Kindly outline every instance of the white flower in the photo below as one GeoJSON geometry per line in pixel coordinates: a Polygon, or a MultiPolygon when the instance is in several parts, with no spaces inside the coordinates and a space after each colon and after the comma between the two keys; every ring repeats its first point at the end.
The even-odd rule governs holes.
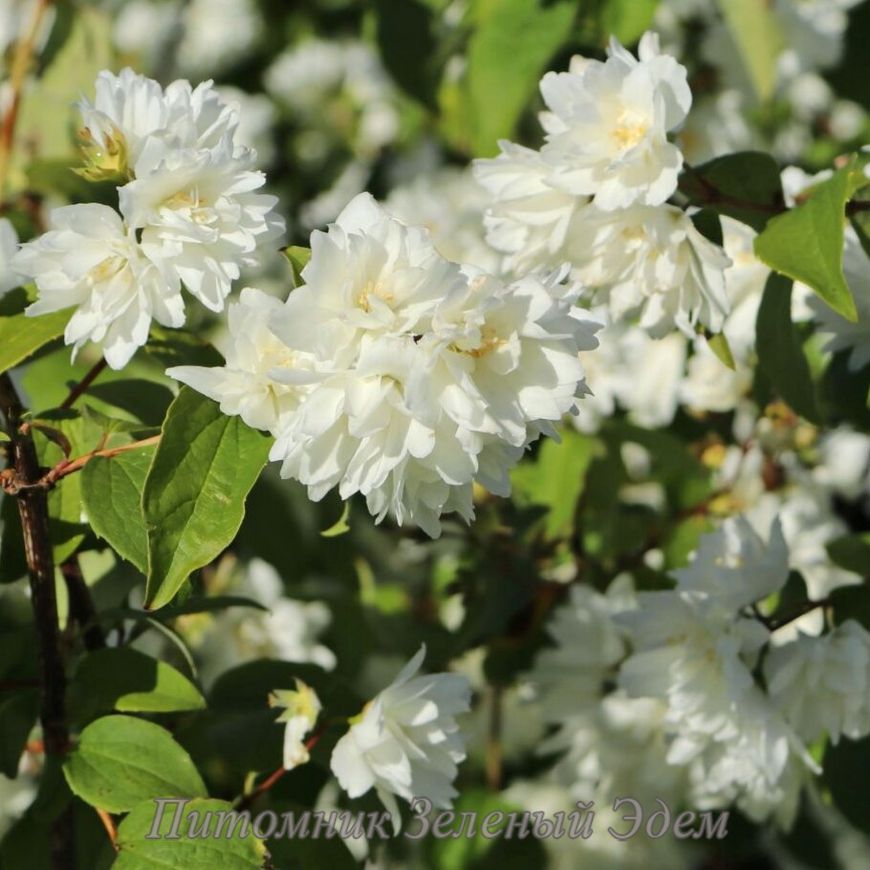
{"type": "Polygon", "coordinates": [[[856,322],[846,320],[815,294],[810,297],[809,304],[821,332],[827,339],[825,349],[830,352],[849,351],[848,368],[855,373],[870,364],[870,258],[864,250],[853,229],[848,228],[846,233],[843,258],[843,272],[852,294],[859,317],[856,322]]]}
{"type": "Polygon", "coordinates": [[[306,386],[305,355],[291,350],[273,334],[269,326],[270,321],[275,313],[283,308],[282,301],[251,287],[243,289],[238,302],[229,303],[227,316],[229,336],[223,347],[226,363],[224,367],[181,366],[168,369],[166,373],[220,403],[222,412],[228,415],[238,415],[251,427],[271,432],[278,431],[282,422],[300,405],[306,386]],[[300,374],[298,383],[282,383],[272,376],[279,369],[294,369],[300,374]]]}
{"type": "Polygon", "coordinates": [[[189,291],[211,311],[221,311],[233,281],[240,276],[240,267],[256,265],[258,247],[279,237],[283,232],[283,221],[274,213],[277,197],[256,192],[265,182],[264,174],[250,169],[253,154],[234,154],[232,142],[226,137],[212,149],[179,149],[158,138],[151,138],[136,164],[136,179],[119,189],[120,210],[131,227],[142,230],[142,248],[151,259],[173,269],[189,291]]]}
{"type": "Polygon", "coordinates": [[[695,341],[695,352],[689,360],[686,375],[681,384],[679,392],[681,402],[694,410],[724,412],[734,410],[752,385],[752,370],[738,364],[735,369],[728,368],[712,351],[706,341],[695,341]]]}
{"type": "Polygon", "coordinates": [[[271,457],[282,462],[282,475],[302,481],[316,500],[336,485],[343,499],[361,491],[378,521],[390,512],[399,523],[411,519],[433,536],[440,532],[439,514],[453,510],[472,518],[471,483],[476,480],[500,495],[508,492],[507,470],[518,459],[526,445],[568,413],[585,390],[577,351],[595,347],[595,325],[580,319],[571,306],[575,291],[531,277],[507,286],[470,267],[463,269],[440,258],[424,230],[405,226],[382,210],[368,194],[355,198],[327,233],[312,234],[312,258],[302,274],[306,284],[292,293],[273,328],[289,347],[313,355],[322,378],[278,436],[271,457]]]}
{"type": "MultiPolygon", "coordinates": [[[[759,652],[769,639],[769,631],[757,620],[742,614],[745,608],[782,587],[788,575],[788,553],[778,523],[774,523],[765,543],[742,517],[725,521],[721,530],[702,537],[694,562],[677,572],[676,591],[638,593],[638,608],[617,618],[630,629],[635,652],[622,666],[619,683],[632,697],[653,697],[667,702],[665,725],[672,738],[666,759],[672,764],[691,765],[700,797],[736,800],[741,807],[756,818],[767,816],[781,804],[786,794],[794,798],[795,771],[791,763],[795,757],[807,768],[815,767],[802,745],[757,685],[751,673],[759,652]]],[[[790,799],[790,812],[797,803],[790,799]]]]}
{"type": "Polygon", "coordinates": [[[351,798],[359,797],[373,788],[392,815],[395,831],[399,830],[400,818],[395,795],[409,802],[418,797],[427,797],[435,807],[449,809],[457,793],[451,784],[457,773],[457,764],[465,758],[464,744],[455,716],[469,710],[470,687],[466,677],[446,673],[415,677],[426,655],[424,645],[389,686],[377,695],[351,723],[350,729],[336,744],[331,760],[331,768],[342,787],[351,798]]]}
{"type": "Polygon", "coordinates": [[[605,596],[586,585],[575,585],[570,588],[568,601],[555,611],[546,629],[556,646],[543,649],[536,658],[535,665],[528,678],[539,693],[545,719],[562,727],[555,739],[547,740],[547,746],[560,745],[570,737],[577,714],[588,711],[601,700],[605,681],[626,654],[623,632],[612,619],[613,613],[629,608],[633,602],[633,591],[614,581],[605,596]]]}
{"type": "Polygon", "coordinates": [[[290,662],[309,663],[330,671],[336,666],[336,655],[319,638],[331,623],[331,613],[324,601],[301,601],[286,597],[281,577],[273,566],[260,559],[252,559],[243,574],[234,585],[225,590],[231,594],[249,597],[263,606],[267,611],[235,608],[222,612],[207,623],[203,632],[197,637],[195,625],[190,640],[196,649],[200,665],[199,672],[204,683],[208,684],[226,670],[244,662],[259,658],[275,658],[290,662]]]}
{"type": "Polygon", "coordinates": [[[178,280],[165,273],[146,257],[132,230],[126,227],[116,212],[107,206],[96,204],[80,204],[54,209],[51,218],[53,229],[23,246],[13,259],[12,268],[35,281],[40,296],[26,311],[33,316],[77,306],[66,328],[65,342],[74,346],[75,354],[87,340],[99,344],[111,368],[121,369],[147,340],[152,319],[165,326],[180,327],[185,319],[178,280]]]}
{"type": "Polygon", "coordinates": [[[507,255],[504,264],[506,270],[524,274],[538,267],[552,267],[571,259],[571,252],[566,246],[569,230],[578,212],[588,203],[588,197],[579,197],[556,188],[549,180],[552,171],[537,151],[502,140],[499,144],[501,152],[496,158],[474,161],[473,168],[476,179],[491,195],[492,201],[484,216],[487,243],[507,255]]]}
{"type": "Polygon", "coordinates": [[[720,330],[730,307],[723,274],[730,262],[721,249],[702,236],[685,213],[674,206],[666,205],[660,207],[638,206],[614,212],[586,209],[574,229],[576,241],[570,248],[576,276],[591,288],[599,288],[599,295],[607,301],[614,321],[637,314],[641,325],[654,337],[662,337],[675,326],[692,336],[698,324],[716,332],[720,330]]]}
{"type": "Polygon", "coordinates": [[[870,733],[870,703],[867,698],[870,687],[870,634],[855,620],[847,620],[827,634],[817,637],[799,634],[795,640],[772,648],[765,662],[764,668],[769,692],[773,700],[800,736],[809,743],[827,735],[835,745],[842,734],[852,739],[859,739],[870,733]]]}
{"type": "Polygon", "coordinates": [[[541,81],[541,92],[549,110],[540,118],[548,136],[540,154],[554,169],[553,182],[568,193],[592,196],[597,207],[608,210],[636,204],[660,205],[674,193],[683,160],[678,148],[667,141],[667,133],[682,123],[692,102],[686,78],[686,69],[669,56],[660,54],[657,35],[647,32],[640,41],[637,60],[613,38],[608,46],[606,62],[574,57],[568,73],[547,73],[541,81]]]}
{"type": "Polygon", "coordinates": [[[427,229],[438,252],[449,261],[473,265],[493,273],[498,273],[501,257],[484,240],[483,214],[489,199],[486,192],[467,170],[445,167],[436,172],[418,175],[411,183],[393,189],[385,202],[385,207],[400,220],[408,225],[422,226],[427,229]]]}
{"type": "Polygon", "coordinates": [[[22,284],[22,279],[12,266],[12,260],[18,249],[19,240],[15,228],[7,218],[0,218],[0,298],[10,290],[22,284]]]}
{"type": "Polygon", "coordinates": [[[157,82],[126,68],[116,75],[104,69],[96,79],[94,103],[84,97],[78,104],[83,119],[83,128],[80,134],[94,178],[101,172],[131,177],[148,169],[137,165],[147,145],[159,138],[167,149],[212,148],[227,137],[231,138],[238,121],[236,111],[224,104],[210,82],[204,82],[193,89],[186,80],[175,81],[165,89],[157,82]]]}
{"type": "Polygon", "coordinates": [[[321,711],[322,705],[315,691],[301,680],[296,678],[296,690],[276,690],[269,695],[269,706],[285,708],[276,721],[285,723],[282,766],[286,770],[290,770],[309,761],[309,750],[305,743],[305,738],[314,727],[321,711]]]}

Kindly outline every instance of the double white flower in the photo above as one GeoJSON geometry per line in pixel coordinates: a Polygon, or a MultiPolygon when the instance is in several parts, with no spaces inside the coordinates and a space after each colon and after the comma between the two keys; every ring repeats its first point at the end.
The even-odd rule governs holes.
{"type": "Polygon", "coordinates": [[[359,797],[374,788],[379,798],[392,815],[394,828],[398,833],[400,818],[396,796],[410,802],[418,797],[426,797],[436,807],[449,809],[457,793],[452,783],[457,774],[457,764],[465,758],[464,742],[455,717],[469,710],[471,689],[467,678],[458,674],[445,673],[416,676],[425,656],[424,645],[388,686],[376,696],[351,723],[351,728],[337,743],[331,756],[331,768],[341,786],[351,798],[359,797]]]}
{"type": "Polygon", "coordinates": [[[209,81],[193,89],[187,81],[175,81],[164,90],[158,83],[125,69],[119,76],[103,71],[97,79],[95,102],[80,102],[84,126],[81,132],[86,160],[82,174],[91,179],[118,180],[120,216],[106,206],[76,205],[56,210],[52,217],[52,230],[24,246],[13,262],[14,268],[35,281],[40,298],[28,311],[31,316],[77,306],[66,332],[66,342],[78,350],[87,340],[99,343],[110,366],[121,369],[147,339],[152,318],[165,326],[178,327],[185,321],[181,285],[211,310],[220,311],[242,266],[254,264],[257,247],[283,233],[283,221],[273,213],[277,198],[257,193],[266,178],[252,169],[256,154],[233,143],[238,113],[223,103],[209,81]]]}
{"type": "Polygon", "coordinates": [[[355,198],[327,231],[312,234],[312,256],[303,273],[305,284],[293,292],[280,310],[255,291],[246,290],[239,308],[233,308],[230,327],[235,342],[224,369],[173,368],[169,373],[221,402],[224,409],[277,436],[270,458],[282,463],[282,475],[302,481],[315,501],[337,486],[342,499],[361,492],[378,521],[390,513],[399,523],[414,522],[434,537],[440,533],[440,514],[456,510],[466,521],[473,517],[472,485],[476,480],[498,495],[509,493],[508,472],[527,445],[573,409],[577,398],[586,392],[578,351],[595,348],[597,324],[582,319],[572,304],[577,292],[557,284],[561,276],[522,279],[508,285],[474,267],[461,267],[440,257],[424,229],[406,226],[388,214],[366,193],[355,198]]]}
{"type": "Polygon", "coordinates": [[[541,80],[541,91],[549,110],[540,116],[546,139],[539,151],[501,141],[499,157],[475,162],[475,175],[493,198],[485,217],[488,243],[505,254],[504,269],[517,273],[570,263],[572,275],[608,303],[614,321],[636,316],[649,334],[660,338],[675,327],[692,336],[699,324],[718,332],[730,307],[722,274],[730,262],[722,250],[699,233],[686,213],[666,202],[675,192],[683,156],[667,135],[683,122],[692,103],[685,68],[659,50],[657,37],[649,32],[642,38],[637,59],[612,39],[604,62],[574,57],[568,73],[549,73],[541,80]]]}

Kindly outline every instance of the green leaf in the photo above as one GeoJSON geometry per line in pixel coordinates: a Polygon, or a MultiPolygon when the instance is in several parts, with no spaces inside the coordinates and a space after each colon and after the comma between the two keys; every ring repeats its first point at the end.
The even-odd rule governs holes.
{"type": "Polygon", "coordinates": [[[543,4],[537,0],[481,0],[477,3],[475,29],[468,46],[467,97],[469,103],[467,115],[470,122],[470,146],[476,156],[489,156],[497,152],[497,140],[512,136],[519,119],[534,94],[541,76],[554,56],[569,37],[577,12],[577,4],[572,0],[557,0],[543,4]]]}
{"type": "Polygon", "coordinates": [[[71,683],[71,690],[81,711],[92,711],[92,715],[107,711],[157,713],[203,709],[206,702],[194,684],[173,667],[131,648],[108,648],[91,652],[83,658],[71,683]]]}
{"type": "Polygon", "coordinates": [[[65,777],[73,793],[92,806],[114,813],[128,812],[141,802],[158,797],[205,797],[207,793],[203,782],[190,757],[166,729],[145,720],[123,715],[111,715],[96,720],[82,731],[77,748],[68,756],[63,766],[65,777]]]}
{"type": "Polygon", "coordinates": [[[511,476],[514,501],[521,507],[539,505],[549,509],[544,521],[545,535],[550,539],[568,537],[573,529],[576,506],[584,488],[586,473],[592,460],[603,452],[602,444],[596,439],[566,428],[561,434],[561,443],[551,439],[543,441],[535,461],[526,461],[515,468],[511,476]]]}
{"type": "Polygon", "coordinates": [[[4,431],[0,430],[0,442],[10,442],[11,440],[10,436],[4,431]]]}
{"type": "Polygon", "coordinates": [[[81,474],[82,497],[85,510],[94,532],[108,543],[117,553],[146,575],[148,564],[148,541],[142,504],[142,495],[146,477],[155,453],[154,446],[123,452],[114,457],[96,457],[86,464],[81,474]]]}
{"type": "Polygon", "coordinates": [[[815,398],[815,390],[807,360],[804,354],[799,336],[791,321],[791,307],[792,283],[786,278],[774,273],[768,278],[756,320],[756,342],[760,369],[765,374],[781,397],[800,415],[813,422],[819,422],[819,414],[815,398]]]}
{"type": "Polygon", "coordinates": [[[232,813],[232,805],[224,801],[212,799],[198,799],[187,803],[179,813],[178,838],[168,838],[174,819],[174,807],[169,805],[161,818],[157,836],[148,838],[155,820],[156,803],[149,800],[134,807],[118,828],[117,842],[118,854],[112,870],[231,870],[260,870],[263,866],[266,854],[264,844],[248,830],[246,836],[241,836],[241,824],[231,828],[231,816],[218,833],[217,829],[221,819],[218,813],[232,813]],[[202,824],[209,833],[205,836],[192,836],[193,832],[202,830],[202,824]]]}
{"type": "Polygon", "coordinates": [[[376,31],[378,46],[385,66],[400,87],[409,95],[430,108],[435,108],[439,70],[435,65],[438,55],[434,31],[435,17],[432,10],[418,0],[374,0],[377,27],[376,31]]]}
{"type": "Polygon", "coordinates": [[[826,548],[831,560],[837,565],[845,569],[866,577],[870,580],[870,531],[843,536],[827,543],[826,548]]]}
{"type": "Polygon", "coordinates": [[[636,42],[650,27],[660,0],[608,0],[603,7],[601,15],[601,29],[603,34],[615,36],[623,45],[629,45],[636,42]]]}
{"type": "Polygon", "coordinates": [[[37,689],[20,689],[0,700],[0,732],[3,736],[0,746],[0,774],[13,780],[18,774],[19,763],[28,737],[36,722],[39,709],[39,693],[37,689]]]}
{"type": "Polygon", "coordinates": [[[776,83],[777,71],[777,62],[783,42],[783,36],[771,5],[757,0],[720,0],[720,9],[745,65],[755,94],[759,101],[764,102],[772,97],[776,83]]]}
{"type": "Polygon", "coordinates": [[[709,347],[720,361],[729,369],[735,370],[736,366],[728,341],[724,333],[720,333],[707,336],[707,342],[709,347]]]}
{"type": "Polygon", "coordinates": [[[290,264],[292,272],[292,279],[294,288],[301,286],[304,282],[302,276],[302,271],[310,260],[311,254],[311,249],[303,246],[290,246],[284,249],[284,253],[290,264]]]}
{"type": "Polygon", "coordinates": [[[207,564],[232,542],[242,522],[246,497],[265,464],[271,440],[264,434],[247,427],[240,418],[223,415],[216,403],[184,386],[170,407],[163,427],[162,436],[144,485],[143,504],[148,540],[148,574],[145,605],[151,609],[161,607],[170,602],[187,577],[195,570],[207,564]]]}
{"type": "Polygon", "coordinates": [[[68,310],[47,314],[37,317],[28,317],[22,311],[32,301],[22,287],[7,294],[0,305],[0,373],[7,371],[25,360],[48,343],[62,335],[72,313],[68,310]]]}
{"type": "Polygon", "coordinates": [[[679,189],[693,205],[710,208],[721,214],[735,219],[759,231],[763,230],[770,219],[785,208],[778,163],[767,153],[748,151],[722,156],[696,167],[686,168],[679,178],[679,189]]]}
{"type": "Polygon", "coordinates": [[[857,313],[851,292],[845,280],[842,266],[844,241],[845,207],[858,182],[854,176],[863,174],[854,170],[855,160],[849,165],[838,171],[828,180],[814,187],[806,200],[787,212],[772,219],[755,241],[755,254],[765,263],[778,272],[809,286],[829,305],[845,318],[853,322],[857,321],[857,313]]]}

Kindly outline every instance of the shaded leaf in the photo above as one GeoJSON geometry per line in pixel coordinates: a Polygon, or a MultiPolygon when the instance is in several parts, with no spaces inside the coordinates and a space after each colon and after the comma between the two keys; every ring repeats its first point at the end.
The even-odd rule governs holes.
{"type": "Polygon", "coordinates": [[[791,306],[792,282],[780,275],[771,274],[766,284],[756,321],[757,349],[760,368],[769,379],[778,393],[794,410],[810,421],[817,422],[819,418],[814,389],[807,360],[803,352],[800,339],[791,321],[791,306]]]}
{"type": "Polygon", "coordinates": [[[96,720],[82,731],[78,745],[63,764],[64,774],[72,792],[91,805],[114,813],[130,811],[142,801],[149,801],[153,812],[153,797],[206,797],[205,785],[188,755],[167,730],[153,723],[129,716],[111,715],[96,720]]]}

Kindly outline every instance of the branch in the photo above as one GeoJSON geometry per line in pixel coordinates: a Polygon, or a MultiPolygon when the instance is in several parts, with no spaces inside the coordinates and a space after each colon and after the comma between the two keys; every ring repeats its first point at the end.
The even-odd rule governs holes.
{"type": "Polygon", "coordinates": [[[33,59],[37,39],[47,10],[52,0],[37,0],[29,30],[26,36],[18,42],[11,66],[9,81],[10,97],[9,106],[0,128],[0,203],[5,202],[5,193],[23,87],[33,59]]]}
{"type": "Polygon", "coordinates": [[[92,459],[98,457],[110,458],[125,452],[157,444],[162,436],[158,434],[148,438],[111,448],[95,450],[71,460],[63,460],[34,479],[24,480],[16,469],[8,469],[0,474],[0,486],[8,495],[17,495],[26,490],[39,490],[46,491],[52,488],[58,481],[71,474],[81,470],[92,459]]]}
{"type": "Polygon", "coordinates": [[[75,385],[59,407],[62,409],[69,409],[87,390],[100,373],[106,368],[107,364],[105,358],[101,358],[85,375],[80,382],[75,385]]]}
{"type": "Polygon", "coordinates": [[[813,611],[818,608],[830,606],[831,602],[829,598],[825,598],[815,601],[807,601],[800,605],[796,610],[781,617],[775,619],[771,617],[760,617],[763,624],[767,627],[769,631],[773,632],[813,611]]]}
{"type": "MultiPolygon", "coordinates": [[[[37,640],[37,650],[40,669],[41,708],[40,715],[46,754],[58,758],[66,753],[69,743],[65,705],[66,676],[58,641],[58,621],[55,582],[55,569],[49,532],[47,494],[43,488],[26,486],[18,494],[17,499],[29,579],[37,640]]],[[[7,422],[11,440],[11,457],[16,477],[26,484],[37,482],[41,473],[33,440],[28,428],[21,425],[24,409],[9,375],[5,373],[0,376],[0,409],[7,422]]],[[[72,816],[64,810],[55,820],[52,830],[52,861],[55,868],[72,867],[74,862],[72,816]]]]}

